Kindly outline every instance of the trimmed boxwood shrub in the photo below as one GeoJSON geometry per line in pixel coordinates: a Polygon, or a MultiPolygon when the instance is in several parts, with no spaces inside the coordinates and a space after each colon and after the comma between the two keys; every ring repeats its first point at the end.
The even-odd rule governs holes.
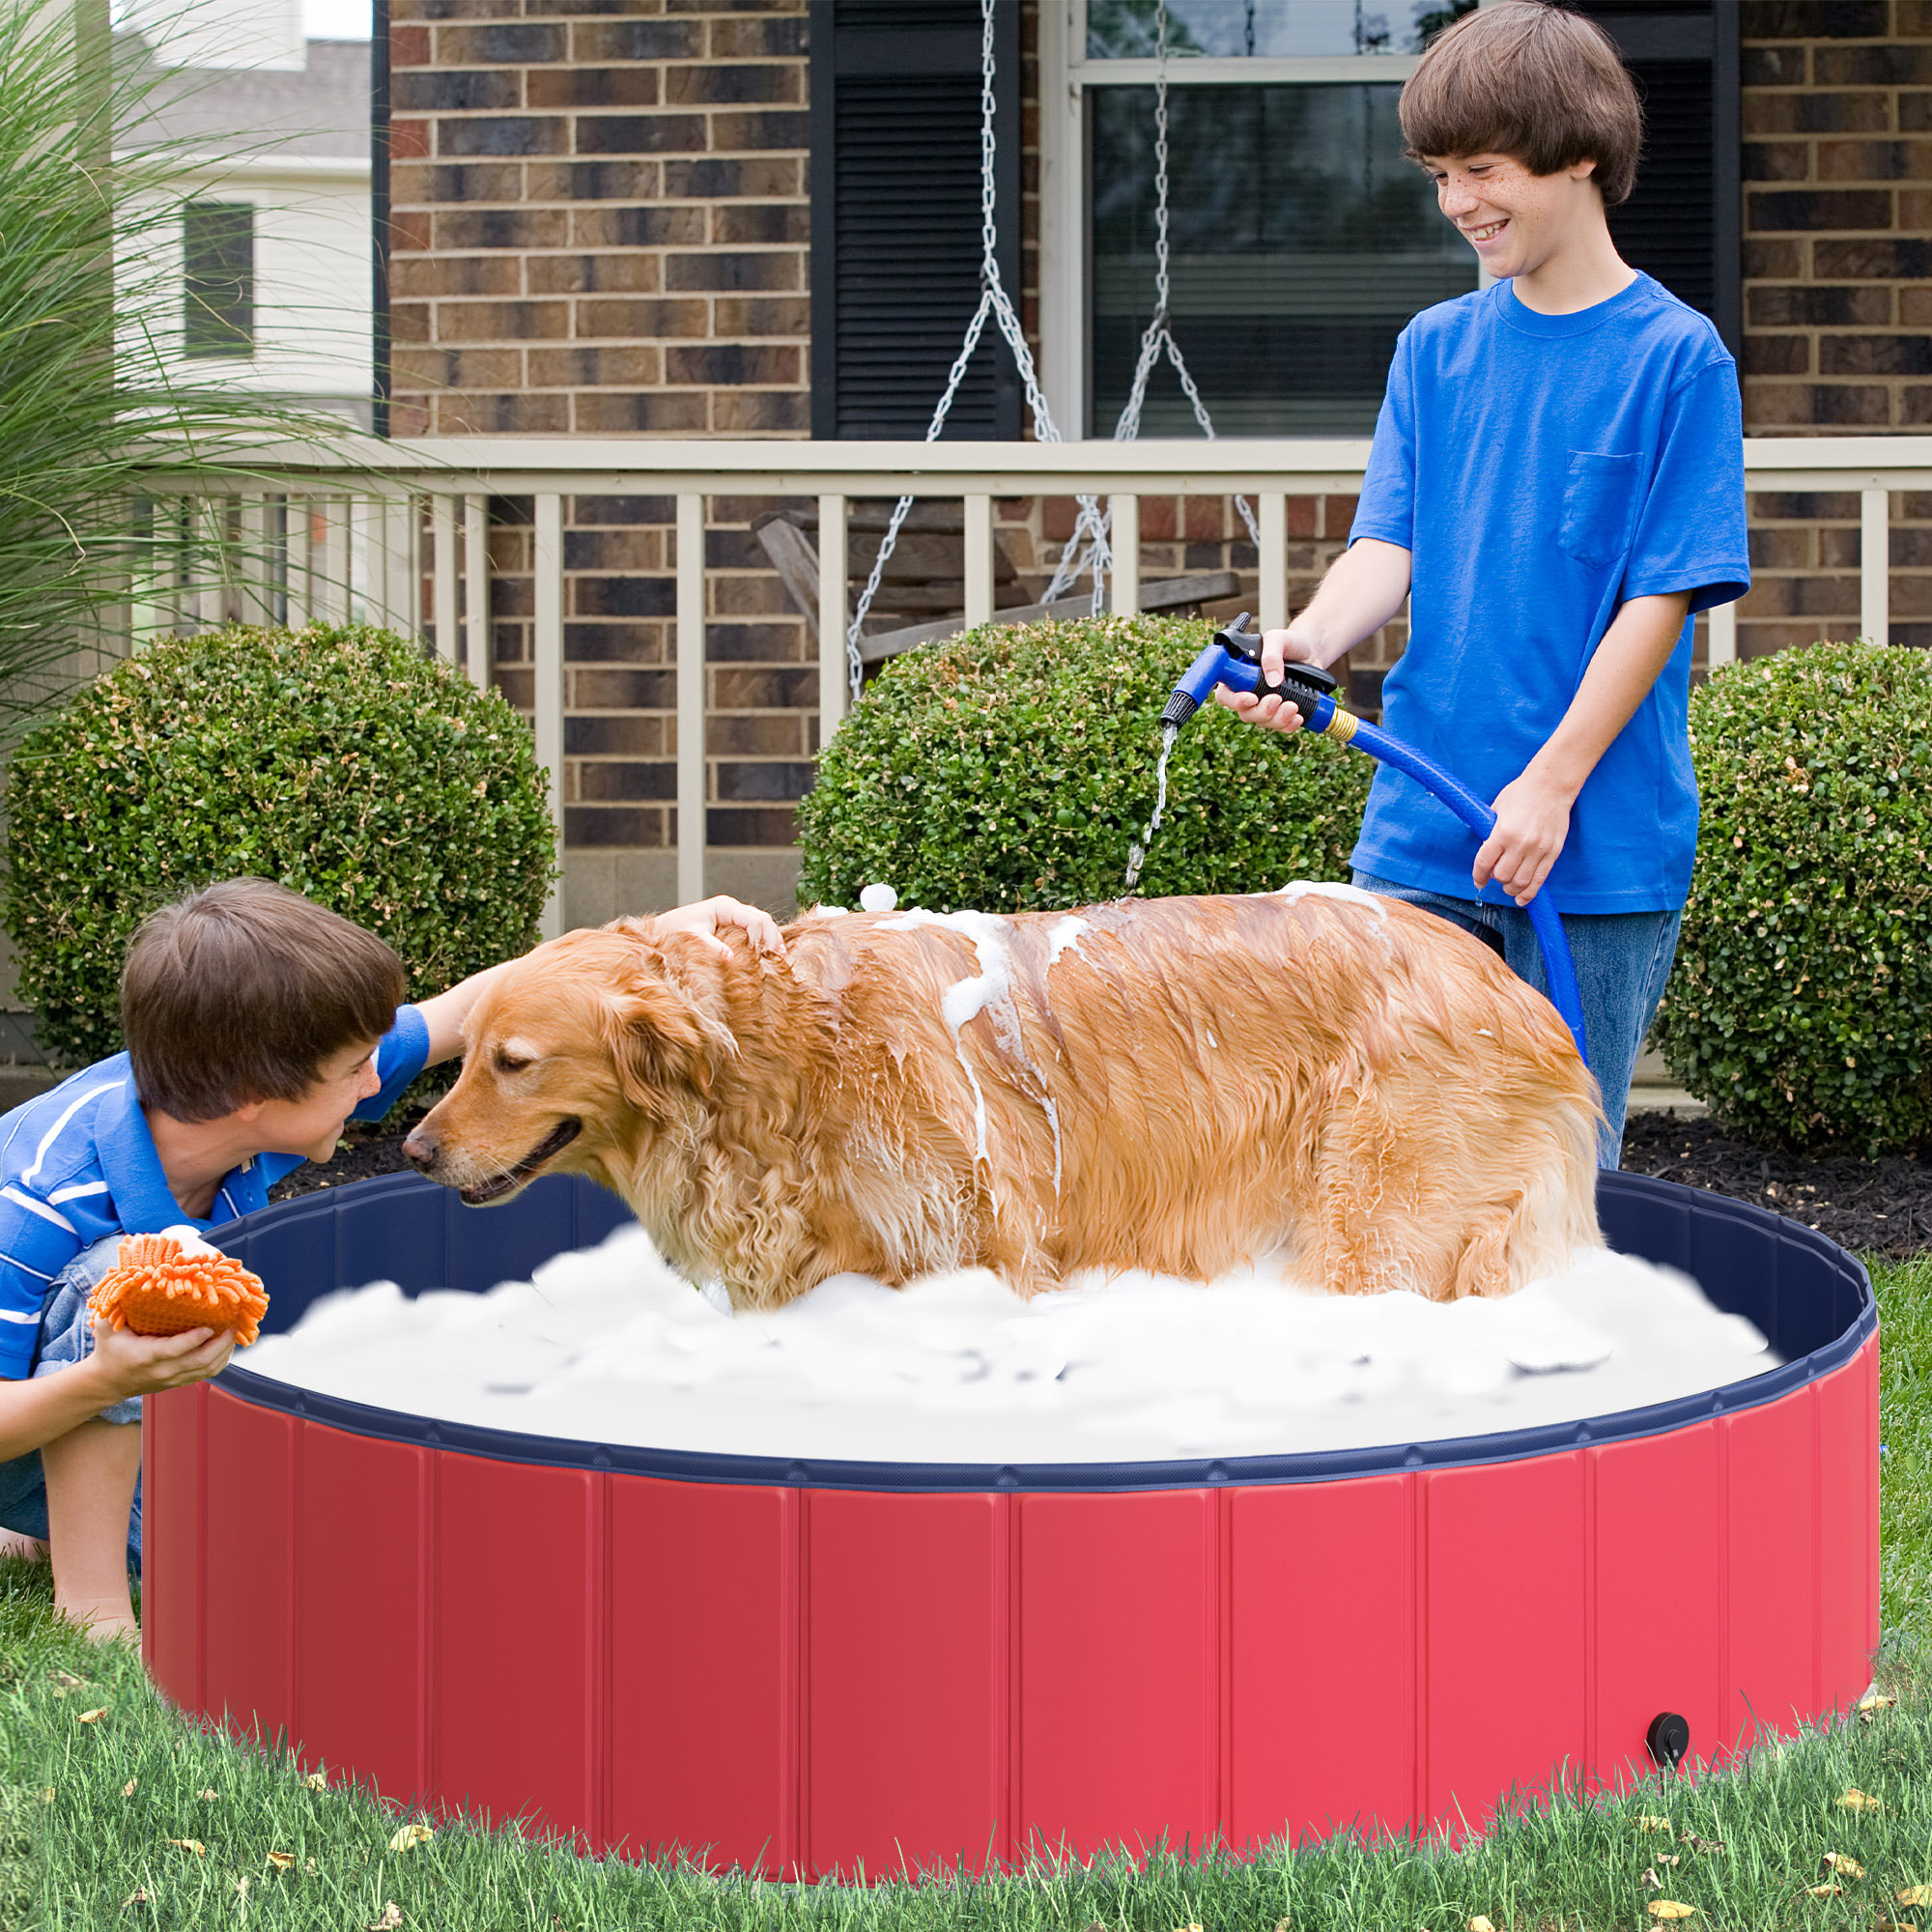
{"type": "Polygon", "coordinates": [[[400,637],[369,627],[312,627],[298,633],[240,627],[156,644],[104,673],[21,744],[8,782],[4,919],[43,1045],[67,1062],[88,1062],[119,1050],[118,983],[126,947],[138,922],[156,906],[208,882],[242,874],[273,878],[376,932],[401,955],[415,999],[530,946],[555,867],[553,828],[527,725],[496,692],[485,695],[400,637]]]}
{"type": "MultiPolygon", "coordinates": [[[[989,626],[891,662],[820,756],[816,786],[800,807],[801,901],[854,904],[865,884],[890,882],[904,905],[998,911],[1057,908],[1122,895],[1130,842],[1142,835],[1155,799],[1160,713],[1175,683],[1212,634],[1206,620],[1110,617],[1020,627],[989,626]]],[[[1168,810],[1139,882],[1146,895],[1266,890],[1293,878],[1344,879],[1374,767],[1323,739],[1261,732],[1211,702],[1182,731],[1170,764],[1168,810]]]]}
{"type": "Polygon", "coordinates": [[[1932,665],[1922,651],[1855,643],[1819,645],[1719,670],[1692,696],[1690,726],[1703,810],[1696,862],[1676,964],[1655,1034],[1673,1073],[1728,1126],[1756,1141],[1799,1149],[1838,1147],[1871,1156],[1932,1146],[1932,665]]]}

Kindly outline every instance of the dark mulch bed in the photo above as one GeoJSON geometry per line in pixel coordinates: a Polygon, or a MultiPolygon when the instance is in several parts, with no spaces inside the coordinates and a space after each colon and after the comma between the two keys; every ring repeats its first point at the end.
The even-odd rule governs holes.
{"type": "Polygon", "coordinates": [[[1729,1138],[1709,1118],[1684,1118],[1656,1112],[1633,1115],[1626,1124],[1622,1167],[1760,1205],[1813,1228],[1849,1250],[1900,1258],[1932,1251],[1932,1159],[1898,1156],[1869,1160],[1849,1156],[1807,1156],[1768,1151],[1729,1138]]]}
{"type": "MultiPolygon", "coordinates": [[[[1729,1138],[1708,1119],[1651,1112],[1633,1115],[1626,1125],[1623,1167],[1757,1204],[1815,1228],[1850,1250],[1900,1258],[1932,1251],[1932,1159],[1900,1157],[1867,1160],[1845,1156],[1811,1157],[1765,1151],[1729,1138]]],[[[305,1165],[276,1187],[274,1201],[408,1168],[400,1144],[418,1114],[386,1133],[355,1124],[348,1142],[326,1166],[305,1165]]]]}

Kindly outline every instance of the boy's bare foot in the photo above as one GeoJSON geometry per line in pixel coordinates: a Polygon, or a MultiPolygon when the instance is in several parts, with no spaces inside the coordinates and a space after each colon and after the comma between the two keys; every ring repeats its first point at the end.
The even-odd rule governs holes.
{"type": "Polygon", "coordinates": [[[22,1533],[10,1530],[0,1530],[0,1558],[12,1558],[31,1563],[45,1563],[50,1556],[47,1543],[22,1533]]]}

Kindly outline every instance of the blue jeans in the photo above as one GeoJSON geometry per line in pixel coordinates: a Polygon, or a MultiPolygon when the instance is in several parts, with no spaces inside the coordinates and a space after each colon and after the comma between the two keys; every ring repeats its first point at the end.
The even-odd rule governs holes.
{"type": "MultiPolygon", "coordinates": [[[[92,1352],[94,1337],[86,1307],[92,1289],[115,1262],[120,1236],[111,1236],[87,1249],[58,1276],[44,1302],[31,1377],[59,1373],[92,1352]]],[[[0,1527],[43,1540],[49,1535],[46,1492],[40,1452],[32,1449],[22,1457],[0,1463],[0,1527]]],[[[128,1565],[138,1574],[141,1549],[141,1486],[137,1475],[128,1534],[128,1565]]],[[[109,1406],[97,1419],[120,1425],[139,1425],[142,1399],[133,1397],[109,1406]]]]}
{"type": "MultiPolygon", "coordinates": [[[[1575,963],[1590,1063],[1601,1088],[1605,1122],[1599,1138],[1600,1167],[1614,1169],[1620,1165],[1622,1132],[1635,1063],[1670,975],[1681,921],[1680,911],[1563,916],[1562,923],[1575,963]]],[[[1528,912],[1513,905],[1499,906],[1406,886],[1356,870],[1352,882],[1362,890],[1403,900],[1443,917],[1497,949],[1515,974],[1541,992],[1548,992],[1540,949],[1528,912]]]]}

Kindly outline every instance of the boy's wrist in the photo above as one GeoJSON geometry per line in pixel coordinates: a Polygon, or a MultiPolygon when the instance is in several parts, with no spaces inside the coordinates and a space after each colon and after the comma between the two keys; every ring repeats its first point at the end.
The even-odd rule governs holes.
{"type": "Polygon", "coordinates": [[[1573,807],[1589,774],[1588,768],[1575,769],[1577,761],[1565,755],[1561,750],[1553,747],[1553,740],[1540,751],[1525,769],[1523,777],[1566,808],[1573,807]]]}
{"type": "Polygon", "coordinates": [[[1327,628],[1305,611],[1290,622],[1288,636],[1293,652],[1307,661],[1324,668],[1350,648],[1350,641],[1337,638],[1327,628]]]}
{"type": "Polygon", "coordinates": [[[114,1338],[105,1350],[100,1347],[101,1331],[97,1329],[96,1345],[87,1354],[63,1373],[83,1378],[78,1387],[71,1385],[70,1392],[77,1394],[84,1390],[90,1406],[101,1408],[148,1392],[153,1385],[138,1359],[130,1360],[122,1345],[135,1339],[129,1331],[105,1331],[114,1338]]]}
{"type": "Polygon", "coordinates": [[[99,1399],[99,1406],[104,1407],[127,1397],[131,1392],[120,1386],[120,1378],[98,1352],[91,1351],[60,1373],[80,1378],[78,1383],[69,1383],[69,1393],[77,1394],[85,1390],[91,1402],[98,1394],[99,1399]]]}

